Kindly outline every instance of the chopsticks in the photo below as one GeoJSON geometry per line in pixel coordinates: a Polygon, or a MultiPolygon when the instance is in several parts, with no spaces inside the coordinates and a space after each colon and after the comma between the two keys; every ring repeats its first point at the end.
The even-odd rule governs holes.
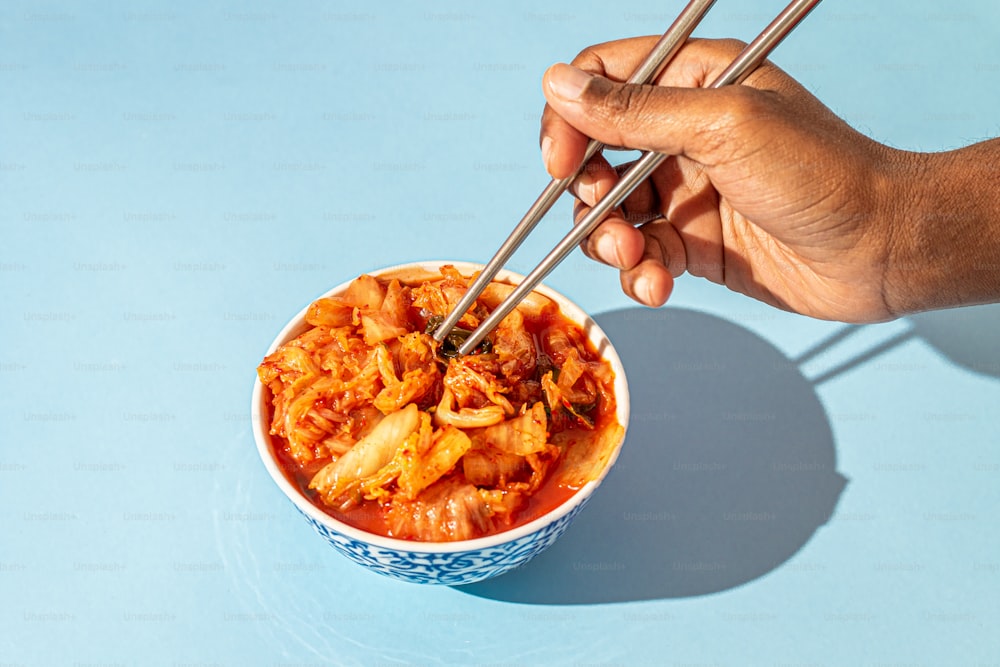
{"type": "MultiPolygon", "coordinates": [[[[440,342],[444,341],[453,328],[503,266],[559,198],[576,179],[592,157],[602,150],[605,145],[595,140],[590,140],[586,148],[584,157],[574,174],[566,178],[552,180],[539,196],[488,264],[484,267],[465,294],[434,332],[434,338],[440,342]]],[[[644,84],[653,81],[680,49],[716,0],[691,0],[627,81],[634,84],[644,84]]]]}
{"type": "MultiPolygon", "coordinates": [[[[619,181],[492,312],[465,340],[458,350],[461,355],[469,354],[529,293],[595,229],[612,210],[623,202],[632,191],[670,156],[647,151],[621,176],[619,181]]],[[[477,298],[556,200],[578,176],[586,164],[603,146],[592,140],[588,145],[583,163],[572,177],[552,181],[470,287],[464,296],[434,333],[435,340],[443,341],[477,298]]],[[[821,0],[793,0],[737,57],[708,87],[713,89],[740,83],[756,69],[771,52],[821,0]]],[[[654,49],[629,80],[630,83],[646,83],[656,77],[683,44],[715,0],[702,1],[693,0],[658,42],[654,49]]]]}

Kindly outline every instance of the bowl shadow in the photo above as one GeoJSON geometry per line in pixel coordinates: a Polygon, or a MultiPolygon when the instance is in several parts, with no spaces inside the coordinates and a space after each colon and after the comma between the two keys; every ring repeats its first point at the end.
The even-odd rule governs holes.
{"type": "Polygon", "coordinates": [[[831,516],[847,480],[836,471],[836,453],[829,421],[814,388],[795,364],[766,340],[727,320],[693,310],[632,308],[605,313],[595,318],[615,345],[627,373],[631,399],[631,420],[620,458],[590,502],[560,540],[526,565],[493,579],[455,588],[470,595],[505,601],[538,604],[588,604],[697,596],[727,590],[769,573],[794,555],[831,516]]]}

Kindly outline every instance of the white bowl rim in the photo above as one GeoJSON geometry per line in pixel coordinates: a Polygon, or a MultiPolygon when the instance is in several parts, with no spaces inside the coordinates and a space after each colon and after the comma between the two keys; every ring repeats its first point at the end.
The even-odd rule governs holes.
{"type": "MultiPolygon", "coordinates": [[[[587,500],[615,464],[625,440],[629,422],[630,402],[625,374],[620,358],[607,336],[587,313],[565,296],[541,284],[534,290],[556,301],[562,313],[581,326],[606,360],[610,363],[615,375],[616,416],[624,431],[599,476],[584,485],[558,506],[527,523],[483,537],[446,542],[426,542],[388,537],[362,530],[334,518],[313,504],[284,474],[273,455],[263,386],[256,374],[252,393],[251,414],[253,433],[259,455],[271,478],[281,490],[307,517],[331,530],[354,540],[385,549],[410,553],[439,554],[457,554],[495,547],[524,538],[561,519],[587,500]]],[[[483,264],[454,260],[423,260],[394,265],[366,272],[374,277],[407,269],[421,269],[434,272],[447,265],[452,265],[465,275],[483,269],[483,264]]],[[[344,291],[357,275],[313,299],[286,324],[273,340],[264,356],[269,355],[291,338],[294,331],[301,327],[309,307],[315,300],[344,291]]],[[[505,280],[516,284],[524,279],[523,275],[505,269],[499,272],[495,280],[505,280]]]]}

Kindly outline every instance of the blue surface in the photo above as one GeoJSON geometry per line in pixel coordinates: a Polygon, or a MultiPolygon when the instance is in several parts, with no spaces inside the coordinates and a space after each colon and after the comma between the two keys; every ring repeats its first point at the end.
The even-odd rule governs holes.
{"type": "MultiPolygon", "coordinates": [[[[615,4],[588,2],[462,4],[7,2],[0,9],[0,468],[0,659],[3,665],[530,665],[986,665],[1000,657],[1000,534],[995,517],[1000,499],[1000,311],[995,307],[957,310],[856,329],[781,313],[692,278],[680,280],[671,307],[639,310],[619,293],[616,274],[574,255],[546,282],[592,312],[613,335],[631,376],[634,421],[620,464],[562,541],[530,565],[493,582],[462,589],[407,585],[364,571],[324,545],[266,477],[249,434],[249,397],[256,363],[282,324],[321,292],[367,269],[428,257],[486,260],[546,181],[536,147],[542,70],[593,42],[662,31],[683,5],[676,1],[615,4]]],[[[772,58],[858,128],[897,147],[938,151],[999,133],[1000,10],[993,0],[960,2],[840,0],[823,4],[772,58]]],[[[751,38],[785,3],[721,0],[697,35],[751,38]]],[[[570,209],[565,201],[510,265],[527,270],[566,230],[570,209]]]]}

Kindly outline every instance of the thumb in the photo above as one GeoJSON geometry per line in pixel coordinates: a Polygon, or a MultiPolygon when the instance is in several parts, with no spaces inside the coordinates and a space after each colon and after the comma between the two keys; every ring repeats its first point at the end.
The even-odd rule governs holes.
{"type": "Polygon", "coordinates": [[[748,117],[736,112],[747,107],[736,104],[740,99],[747,100],[746,91],[734,86],[718,89],[679,88],[618,83],[566,64],[556,64],[549,68],[543,79],[543,90],[550,107],[567,122],[584,134],[609,145],[686,156],[704,164],[720,161],[719,149],[729,131],[748,117]]]}

